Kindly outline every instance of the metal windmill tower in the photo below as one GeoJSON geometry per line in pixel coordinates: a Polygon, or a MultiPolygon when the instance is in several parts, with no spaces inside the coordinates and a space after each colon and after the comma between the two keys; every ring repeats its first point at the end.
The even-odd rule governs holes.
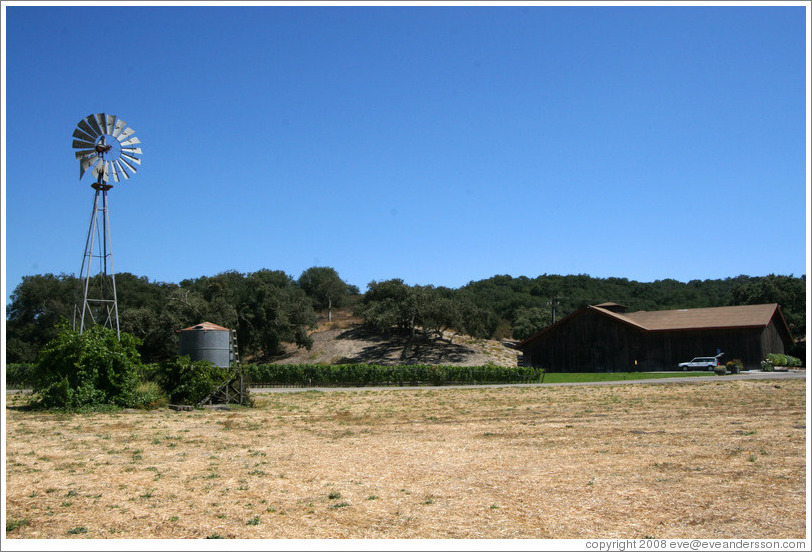
{"type": "Polygon", "coordinates": [[[80,274],[81,290],[77,291],[73,322],[74,330],[78,328],[81,333],[93,324],[100,324],[115,330],[120,339],[115,277],[113,266],[108,203],[108,192],[113,186],[109,181],[111,176],[115,182],[128,178],[136,172],[136,166],[141,164],[140,156],[142,152],[134,130],[118,117],[102,113],[89,115],[80,121],[74,133],[72,147],[76,149],[75,155],[80,164],[80,181],[88,169],[92,168],[91,173],[95,180],[91,186],[95,191],[89,226],[80,274]]]}

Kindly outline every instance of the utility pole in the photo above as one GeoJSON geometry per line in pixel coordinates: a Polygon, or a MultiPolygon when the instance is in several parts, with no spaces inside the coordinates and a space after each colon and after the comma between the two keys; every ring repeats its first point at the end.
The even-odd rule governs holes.
{"type": "Polygon", "coordinates": [[[556,304],[558,300],[566,297],[560,297],[552,296],[550,302],[547,304],[551,305],[552,309],[552,324],[555,324],[556,320],[556,304]]]}

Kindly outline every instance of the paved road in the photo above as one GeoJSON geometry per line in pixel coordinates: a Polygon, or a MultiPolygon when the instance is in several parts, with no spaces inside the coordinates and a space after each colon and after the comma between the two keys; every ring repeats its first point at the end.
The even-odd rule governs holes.
{"type": "Polygon", "coordinates": [[[459,385],[437,386],[380,386],[358,387],[264,387],[250,388],[250,392],[259,394],[266,393],[284,393],[314,391],[328,392],[335,391],[348,392],[378,390],[390,390],[395,389],[404,390],[452,389],[510,387],[544,387],[598,385],[647,384],[680,384],[702,383],[710,381],[751,380],[776,380],[801,379],[806,377],[806,371],[794,371],[790,372],[751,372],[734,375],[718,376],[711,374],[704,376],[662,378],[589,382],[509,384],[459,385]]]}

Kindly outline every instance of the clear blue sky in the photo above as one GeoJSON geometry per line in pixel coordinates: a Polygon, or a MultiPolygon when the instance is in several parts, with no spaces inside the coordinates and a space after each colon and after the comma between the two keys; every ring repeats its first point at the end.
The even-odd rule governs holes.
{"type": "Polygon", "coordinates": [[[495,275],[585,274],[648,281],[807,273],[807,7],[793,6],[493,6],[240,7],[220,6],[23,7],[5,3],[4,266],[7,298],[26,274],[79,273],[93,196],[90,175],[81,180],[70,137],[80,118],[99,111],[122,116],[142,139],[143,164],[136,176],[110,190],[110,208],[115,269],[167,283],[232,270],[280,269],[296,278],[310,266],[331,266],[363,292],[370,281],[401,277],[408,283],[456,287],[495,275]]]}

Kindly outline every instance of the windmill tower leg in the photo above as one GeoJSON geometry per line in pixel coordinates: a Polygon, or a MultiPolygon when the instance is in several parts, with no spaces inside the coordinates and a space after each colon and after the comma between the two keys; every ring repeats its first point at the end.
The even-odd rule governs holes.
{"type": "Polygon", "coordinates": [[[78,299],[74,312],[73,326],[75,330],[78,322],[80,333],[94,324],[100,324],[116,331],[117,338],[120,339],[115,275],[113,267],[110,233],[108,198],[107,191],[113,186],[102,182],[97,182],[92,185],[95,190],[93,206],[80,274],[81,294],[81,308],[78,299]],[[94,259],[98,260],[98,272],[94,275],[94,259]],[[93,254],[97,244],[99,249],[98,253],[93,254]],[[101,196],[101,206],[98,204],[101,196]]]}

